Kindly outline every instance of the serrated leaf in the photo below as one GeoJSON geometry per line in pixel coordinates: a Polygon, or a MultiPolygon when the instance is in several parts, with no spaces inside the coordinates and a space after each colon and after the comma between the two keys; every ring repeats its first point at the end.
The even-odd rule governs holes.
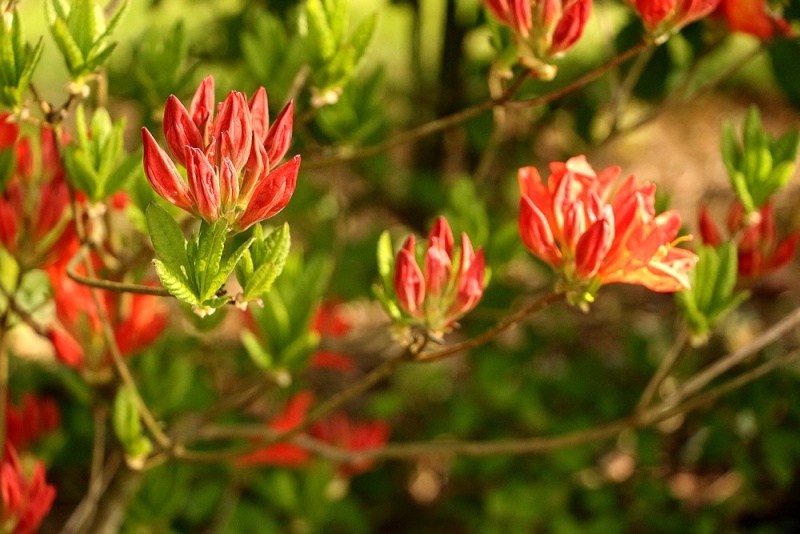
{"type": "Polygon", "coordinates": [[[211,281],[210,286],[203,297],[208,298],[212,295],[225,283],[238,262],[252,244],[255,238],[251,237],[237,249],[234,253],[229,256],[211,281]]]}
{"type": "Polygon", "coordinates": [[[149,233],[156,253],[167,266],[179,273],[182,266],[187,268],[190,264],[186,248],[186,241],[179,225],[166,210],[157,204],[151,202],[146,209],[145,214],[149,233]]]}
{"type": "Polygon", "coordinates": [[[192,289],[190,280],[182,272],[171,267],[158,260],[152,260],[157,274],[163,286],[174,296],[180,300],[189,304],[196,305],[202,304],[201,300],[197,296],[192,289]]]}
{"type": "Polygon", "coordinates": [[[226,221],[221,218],[210,225],[202,224],[199,231],[197,255],[194,268],[195,274],[195,279],[197,286],[199,295],[207,295],[212,280],[219,270],[224,248],[228,226],[226,221]]]}
{"type": "Polygon", "coordinates": [[[281,272],[283,268],[271,263],[265,263],[258,267],[258,268],[248,280],[244,289],[243,295],[246,301],[251,301],[269,292],[274,282],[281,272]]]}
{"type": "Polygon", "coordinates": [[[282,269],[288,256],[291,245],[290,229],[288,223],[284,223],[281,227],[275,229],[263,240],[264,246],[264,253],[260,259],[264,263],[272,263],[282,269]]]}
{"type": "Polygon", "coordinates": [[[248,249],[237,264],[235,268],[236,279],[243,288],[254,272],[254,267],[252,259],[252,244],[250,249],[248,249]]]}

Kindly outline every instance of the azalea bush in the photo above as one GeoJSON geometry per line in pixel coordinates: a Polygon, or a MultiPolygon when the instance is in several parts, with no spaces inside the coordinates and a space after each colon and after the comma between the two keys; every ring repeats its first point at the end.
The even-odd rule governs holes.
{"type": "Polygon", "coordinates": [[[368,2],[343,0],[102,2],[98,0],[0,1],[0,475],[2,532],[762,532],[790,532],[799,525],[794,490],[800,482],[800,289],[795,251],[800,238],[796,179],[800,90],[796,69],[800,7],[761,0],[633,1],[440,0],[368,2]]]}

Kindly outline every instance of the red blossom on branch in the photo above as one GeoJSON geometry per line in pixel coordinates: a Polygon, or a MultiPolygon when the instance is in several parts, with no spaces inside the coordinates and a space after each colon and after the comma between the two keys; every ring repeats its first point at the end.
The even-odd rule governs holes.
{"type": "Polygon", "coordinates": [[[69,190],[64,177],[64,170],[57,155],[56,145],[52,130],[43,127],[40,131],[41,166],[38,174],[34,175],[34,166],[32,161],[30,142],[27,138],[18,138],[19,130],[16,124],[5,122],[6,116],[0,116],[0,136],[2,147],[15,150],[16,168],[5,191],[0,196],[0,244],[31,267],[46,267],[59,257],[74,252],[77,246],[75,228],[71,218],[69,190]]]}
{"type": "Polygon", "coordinates": [[[26,449],[30,444],[36,441],[45,434],[52,432],[59,427],[60,421],[58,407],[52,399],[37,397],[27,392],[22,399],[22,405],[18,408],[9,404],[6,413],[6,437],[16,450],[26,449]]]}
{"type": "MultiPolygon", "coordinates": [[[[56,310],[57,323],[50,326],[46,333],[54,346],[57,358],[63,363],[72,367],[98,369],[107,365],[107,348],[104,344],[100,312],[95,307],[90,288],[76,282],[67,276],[64,265],[57,265],[47,270],[54,292],[53,298],[56,310]]],[[[159,338],[168,324],[168,308],[159,297],[145,294],[126,294],[98,289],[102,311],[110,320],[118,348],[123,355],[131,355],[147,348],[159,338]]]]}
{"type": "MultiPolygon", "coordinates": [[[[381,421],[363,422],[356,422],[343,413],[336,413],[312,424],[308,433],[316,439],[349,451],[358,451],[379,448],[387,443],[390,429],[387,423],[381,421]]],[[[271,445],[239,457],[237,462],[242,465],[269,465],[289,467],[298,467],[308,464],[313,457],[311,453],[298,445],[283,442],[271,445]]],[[[308,391],[301,391],[291,398],[280,415],[268,423],[268,427],[277,432],[287,432],[297,427],[305,420],[314,401],[314,395],[308,391]]],[[[340,465],[340,474],[350,477],[371,469],[375,463],[371,459],[340,465]]]]}
{"type": "Polygon", "coordinates": [[[550,166],[552,173],[545,184],[535,167],[527,167],[519,169],[519,184],[521,192],[519,227],[522,240],[530,252],[560,272],[562,288],[578,303],[590,301],[601,285],[611,283],[639,284],[657,292],[673,292],[689,288],[688,272],[697,262],[697,256],[689,250],[677,248],[680,216],[674,209],[655,215],[655,185],[648,183],[638,184],[632,175],[614,190],[620,170],[614,166],[597,174],[582,155],[564,162],[553,162],[550,166]]]}
{"type": "Polygon", "coordinates": [[[424,322],[429,329],[437,332],[447,329],[460,317],[474,308],[480,300],[484,291],[485,264],[483,248],[474,251],[468,236],[462,232],[460,249],[456,254],[453,234],[445,217],[438,217],[429,233],[422,268],[417,263],[415,237],[411,234],[397,255],[393,282],[398,304],[403,311],[413,319],[424,322]]]}
{"type": "MultiPolygon", "coordinates": [[[[735,200],[731,205],[728,216],[727,227],[731,236],[738,236],[737,251],[739,276],[746,278],[756,278],[777,270],[790,262],[800,241],[800,231],[795,231],[779,241],[773,205],[769,201],[758,210],[758,216],[751,221],[746,220],[744,206],[735,200]]],[[[723,240],[706,207],[702,205],[699,215],[699,227],[703,242],[717,248],[723,240]]]]}
{"type": "Polygon", "coordinates": [[[590,15],[592,6],[592,0],[484,0],[484,3],[498,21],[511,29],[520,48],[521,63],[535,72],[542,78],[552,78],[555,74],[555,70],[546,68],[550,59],[561,54],[573,46],[581,36],[590,15]]]}
{"type": "Polygon", "coordinates": [[[46,483],[44,465],[37,460],[31,477],[27,477],[15,450],[11,445],[6,444],[0,472],[0,490],[2,494],[2,518],[3,532],[15,534],[32,534],[38,531],[39,525],[44,517],[49,511],[55,496],[55,488],[46,483]]]}
{"type": "Polygon", "coordinates": [[[211,223],[222,217],[237,231],[241,231],[255,223],[275,215],[285,207],[294,192],[301,156],[296,156],[278,167],[291,142],[293,103],[289,102],[270,127],[266,92],[263,87],[258,89],[249,104],[243,92],[231,92],[214,113],[214,79],[209,75],[199,86],[188,109],[173,95],[168,99],[164,114],[163,129],[171,157],[158,144],[146,128],[142,129],[145,173],[154,190],[167,201],[211,223]],[[182,178],[173,160],[187,169],[187,182],[182,178]]]}
{"type": "Polygon", "coordinates": [[[631,5],[640,15],[645,27],[650,33],[658,38],[666,38],[671,33],[677,31],[684,26],[708,15],[716,8],[721,0],[628,0],[631,5]]]}
{"type": "Polygon", "coordinates": [[[724,19],[731,31],[747,33],[765,41],[781,36],[787,37],[793,35],[793,31],[789,23],[781,17],[779,12],[771,11],[769,2],[765,0],[721,0],[715,13],[724,19]]]}

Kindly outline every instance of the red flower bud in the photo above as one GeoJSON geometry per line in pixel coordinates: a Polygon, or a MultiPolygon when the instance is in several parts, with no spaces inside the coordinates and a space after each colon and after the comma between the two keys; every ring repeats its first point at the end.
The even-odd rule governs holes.
{"type": "Polygon", "coordinates": [[[200,84],[191,101],[189,109],[189,113],[199,132],[205,144],[209,144],[209,132],[215,106],[214,87],[214,79],[210,74],[200,84]]]}
{"type": "Polygon", "coordinates": [[[273,216],[282,210],[288,203],[296,187],[296,183],[301,157],[296,156],[262,178],[254,190],[253,195],[247,207],[238,222],[238,230],[242,231],[257,222],[273,216]]]}

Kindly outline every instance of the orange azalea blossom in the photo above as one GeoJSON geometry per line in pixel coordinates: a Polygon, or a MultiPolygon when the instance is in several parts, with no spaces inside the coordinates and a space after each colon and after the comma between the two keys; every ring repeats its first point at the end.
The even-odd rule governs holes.
{"type": "Polygon", "coordinates": [[[671,210],[655,215],[655,185],[648,183],[637,184],[635,176],[630,176],[614,191],[620,170],[617,166],[596,173],[583,155],[565,161],[550,163],[552,173],[546,184],[534,167],[521,168],[518,175],[521,194],[519,225],[522,240],[529,251],[559,271],[562,276],[559,289],[564,290],[572,303],[585,306],[604,283],[624,283],[641,285],[658,292],[673,292],[689,288],[688,272],[697,263],[698,257],[689,250],[675,247],[677,243],[687,238],[677,238],[681,223],[678,211],[671,210]]]}
{"type": "MultiPolygon", "coordinates": [[[[738,201],[734,201],[729,211],[727,225],[730,236],[740,235],[737,245],[738,267],[738,274],[744,278],[755,278],[777,270],[789,263],[794,255],[797,245],[800,241],[800,232],[793,232],[779,242],[773,204],[768,202],[760,208],[752,224],[748,224],[743,205],[738,201]]],[[[701,206],[699,218],[700,233],[704,243],[717,248],[723,241],[705,206],[701,206]]]]}
{"type": "Polygon", "coordinates": [[[789,23],[780,16],[780,12],[774,12],[770,10],[770,3],[766,0],[721,0],[716,13],[724,19],[731,31],[747,33],[766,41],[778,36],[790,36],[794,33],[789,23]]]}

